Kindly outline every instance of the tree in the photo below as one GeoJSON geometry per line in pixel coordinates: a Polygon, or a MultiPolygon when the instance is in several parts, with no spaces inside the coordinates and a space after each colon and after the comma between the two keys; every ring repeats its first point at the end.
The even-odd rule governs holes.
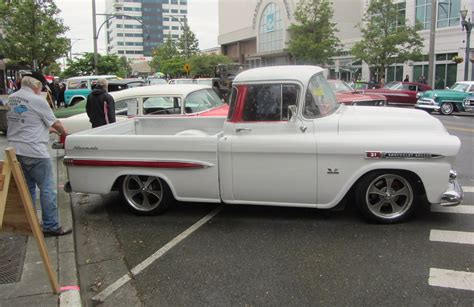
{"type": "Polygon", "coordinates": [[[41,69],[55,62],[56,59],[66,55],[69,49],[69,41],[64,35],[68,29],[57,16],[60,11],[53,1],[46,3],[39,4],[35,1],[12,0],[8,2],[2,1],[0,4],[0,17],[4,32],[4,36],[0,43],[0,51],[11,63],[32,68],[41,69]]]}
{"type": "Polygon", "coordinates": [[[223,55],[197,55],[190,58],[189,62],[191,69],[191,75],[195,76],[204,77],[213,77],[215,73],[215,68],[217,64],[227,64],[233,62],[231,58],[227,56],[223,55]]]}
{"type": "Polygon", "coordinates": [[[61,71],[61,66],[57,62],[53,62],[55,63],[52,63],[48,66],[44,67],[43,72],[46,75],[51,75],[56,76],[60,75],[61,71]]]}
{"type": "Polygon", "coordinates": [[[180,52],[180,54],[186,58],[188,58],[199,53],[199,43],[195,35],[190,29],[190,28],[187,24],[183,29],[183,33],[180,37],[177,43],[177,47],[180,52]]]}
{"type": "Polygon", "coordinates": [[[296,59],[297,63],[306,64],[317,64],[322,65],[332,63],[331,58],[337,55],[340,41],[334,34],[338,31],[335,23],[330,22],[334,12],[329,1],[330,0],[301,0],[297,7],[294,15],[298,24],[294,24],[290,25],[289,29],[291,36],[289,44],[288,52],[296,59]]]}
{"type": "MultiPolygon", "coordinates": [[[[68,61],[68,68],[63,71],[62,77],[66,78],[74,76],[94,75],[94,53],[85,53],[82,57],[77,59],[68,61]]],[[[101,75],[109,74],[113,74],[122,77],[127,77],[123,74],[124,65],[122,60],[116,55],[102,55],[98,54],[98,73],[101,75]]]]}
{"type": "Polygon", "coordinates": [[[401,15],[397,4],[394,4],[392,0],[372,0],[363,18],[363,25],[359,24],[358,26],[362,33],[362,40],[356,43],[353,47],[351,51],[356,58],[364,61],[375,69],[379,78],[384,77],[386,68],[395,63],[400,63],[409,60],[418,60],[421,56],[421,50],[423,46],[423,41],[417,32],[421,29],[420,23],[412,27],[407,25],[405,17],[401,15]]]}
{"type": "Polygon", "coordinates": [[[166,41],[160,46],[153,51],[153,57],[150,63],[150,66],[156,71],[161,71],[162,69],[162,65],[164,62],[174,58],[176,58],[180,56],[178,50],[176,46],[176,42],[171,38],[171,35],[169,35],[166,41]]]}

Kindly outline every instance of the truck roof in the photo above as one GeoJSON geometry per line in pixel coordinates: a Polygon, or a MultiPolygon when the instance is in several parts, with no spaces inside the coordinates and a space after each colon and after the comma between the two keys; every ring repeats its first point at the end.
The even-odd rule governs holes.
{"type": "Polygon", "coordinates": [[[248,82],[269,81],[294,80],[303,81],[301,82],[305,83],[315,74],[323,72],[323,69],[317,66],[301,65],[286,65],[284,66],[276,66],[256,68],[247,70],[240,73],[236,76],[233,82],[235,84],[248,82]]]}

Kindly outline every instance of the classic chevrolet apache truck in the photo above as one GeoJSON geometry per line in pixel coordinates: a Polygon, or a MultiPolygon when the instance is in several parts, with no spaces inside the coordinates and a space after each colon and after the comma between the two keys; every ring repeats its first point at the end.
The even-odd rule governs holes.
{"type": "Polygon", "coordinates": [[[449,134],[440,121],[423,111],[409,109],[347,106],[338,104],[321,68],[313,66],[282,66],[252,69],[242,72],[234,79],[228,117],[184,118],[149,118],[139,117],[71,135],[66,140],[64,162],[67,166],[70,182],[65,186],[69,191],[106,194],[113,190],[120,190],[127,204],[135,211],[142,214],[153,214],[162,212],[176,200],[194,202],[304,207],[311,208],[333,208],[347,195],[367,219],[382,223],[398,222],[409,218],[419,206],[427,202],[450,206],[462,203],[463,193],[451,166],[460,148],[460,139],[449,134]]]}

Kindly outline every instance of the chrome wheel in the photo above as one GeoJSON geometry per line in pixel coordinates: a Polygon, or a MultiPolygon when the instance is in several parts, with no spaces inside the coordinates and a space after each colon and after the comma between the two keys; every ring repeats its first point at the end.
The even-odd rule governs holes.
{"type": "Polygon", "coordinates": [[[124,178],[122,186],[122,192],[125,199],[132,209],[144,213],[156,211],[162,203],[164,192],[163,184],[159,178],[151,176],[145,176],[129,175],[124,178]]]}
{"type": "Polygon", "coordinates": [[[449,115],[454,112],[454,107],[452,103],[447,102],[442,104],[440,110],[443,115],[449,115]]]}
{"type": "Polygon", "coordinates": [[[385,174],[379,176],[372,181],[369,184],[365,194],[365,204],[372,215],[382,220],[391,219],[396,219],[402,216],[409,211],[413,203],[414,193],[410,182],[402,176],[395,174],[385,174]]]}

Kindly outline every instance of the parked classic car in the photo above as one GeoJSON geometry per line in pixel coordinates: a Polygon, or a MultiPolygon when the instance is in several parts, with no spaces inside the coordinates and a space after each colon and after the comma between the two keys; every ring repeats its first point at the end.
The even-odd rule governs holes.
{"type": "Polygon", "coordinates": [[[412,82],[408,82],[394,81],[388,83],[383,87],[379,89],[369,89],[364,91],[364,93],[375,93],[383,95],[387,98],[387,103],[390,104],[413,105],[417,102],[417,94],[432,89],[429,85],[422,83],[412,82]]]}
{"type": "Polygon", "coordinates": [[[329,209],[351,196],[364,218],[381,223],[391,223],[405,220],[415,213],[416,209],[428,202],[449,206],[461,204],[463,197],[462,190],[451,167],[460,148],[460,140],[449,133],[439,120],[425,112],[411,109],[349,106],[338,103],[334,93],[324,76],[324,69],[313,66],[274,66],[246,70],[234,78],[227,120],[221,117],[140,117],[73,134],[66,139],[66,154],[64,159],[70,182],[65,185],[66,191],[105,194],[115,189],[121,191],[125,202],[134,211],[141,214],[157,214],[167,209],[175,200],[191,202],[286,206],[329,209]]]}
{"type": "Polygon", "coordinates": [[[65,105],[68,106],[73,105],[85,99],[92,90],[94,84],[98,79],[103,78],[108,80],[112,80],[117,79],[117,75],[99,75],[97,76],[87,76],[73,77],[66,80],[65,99],[65,105]]]}
{"type": "Polygon", "coordinates": [[[469,112],[474,112],[474,93],[470,93],[464,100],[463,105],[464,111],[469,112]]]}
{"type": "Polygon", "coordinates": [[[466,104],[464,102],[467,96],[474,93],[474,81],[458,81],[449,89],[428,91],[424,93],[420,94],[415,108],[424,110],[428,112],[437,111],[444,115],[449,115],[456,111],[456,112],[460,112],[472,110],[470,103],[467,109],[465,108],[466,104]]]}
{"type": "MultiPolygon", "coordinates": [[[[131,116],[156,115],[172,115],[195,116],[226,116],[228,111],[228,105],[222,102],[212,89],[211,87],[202,85],[167,85],[155,85],[133,88],[110,93],[115,101],[117,121],[124,120],[131,116]]],[[[61,119],[61,121],[70,134],[92,128],[86,113],[82,113],[76,115],[61,119]]]]}
{"type": "Polygon", "coordinates": [[[339,80],[327,80],[336,94],[337,101],[344,104],[348,105],[369,106],[386,106],[386,100],[385,96],[377,94],[367,93],[361,93],[351,88],[348,84],[343,81],[339,80]]]}

